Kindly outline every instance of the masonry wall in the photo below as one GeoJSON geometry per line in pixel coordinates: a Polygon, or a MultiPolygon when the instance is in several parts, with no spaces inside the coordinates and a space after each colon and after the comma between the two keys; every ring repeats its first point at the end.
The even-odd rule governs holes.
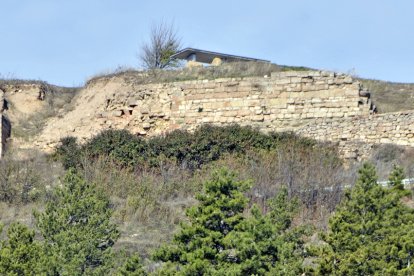
{"type": "Polygon", "coordinates": [[[142,84],[120,78],[114,78],[96,82],[84,88],[77,96],[74,109],[63,116],[51,119],[43,131],[30,145],[46,151],[52,151],[62,137],[75,136],[80,142],[84,142],[101,131],[109,128],[116,129],[127,129],[133,133],[146,137],[163,134],[176,129],[194,130],[198,126],[206,123],[218,125],[226,125],[234,123],[252,126],[264,132],[275,131],[290,131],[319,140],[338,143],[343,157],[350,158],[366,157],[374,144],[392,143],[414,147],[413,134],[414,121],[412,112],[385,114],[375,114],[369,93],[360,84],[349,76],[330,72],[307,71],[305,72],[279,72],[266,77],[234,78],[188,81],[157,84],[142,84]]]}
{"type": "Polygon", "coordinates": [[[394,144],[404,146],[414,146],[414,111],[408,111],[406,112],[377,114],[340,119],[320,121],[316,121],[300,128],[295,131],[300,135],[324,141],[339,142],[340,150],[343,157],[350,158],[354,158],[367,156],[371,147],[377,144],[394,144]]]}
{"type": "Polygon", "coordinates": [[[122,95],[118,94],[113,98],[107,100],[107,109],[98,116],[101,120],[107,120],[114,117],[121,117],[130,121],[130,126],[136,126],[136,132],[145,135],[158,134],[160,129],[167,131],[173,129],[182,128],[191,130],[203,123],[222,124],[237,123],[243,125],[251,125],[265,131],[276,131],[293,130],[315,119],[326,118],[342,118],[365,115],[369,115],[372,106],[370,100],[364,92],[359,82],[353,81],[351,77],[328,72],[308,71],[306,72],[289,72],[275,73],[267,78],[242,78],[191,81],[152,85],[142,85],[139,90],[134,90],[122,95]]]}

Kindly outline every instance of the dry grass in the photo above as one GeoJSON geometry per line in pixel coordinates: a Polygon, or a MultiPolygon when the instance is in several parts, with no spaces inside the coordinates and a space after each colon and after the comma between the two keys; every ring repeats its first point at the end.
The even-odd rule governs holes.
{"type": "Polygon", "coordinates": [[[31,202],[39,202],[47,200],[51,188],[58,183],[58,177],[62,174],[63,170],[60,164],[49,161],[45,155],[34,151],[25,153],[25,158],[21,159],[15,152],[9,151],[0,161],[0,201],[16,205],[24,205],[31,202]]]}
{"type": "Polygon", "coordinates": [[[414,149],[410,147],[405,147],[399,146],[392,144],[382,144],[384,145],[379,145],[374,148],[371,155],[370,160],[376,167],[379,178],[382,181],[387,179],[394,166],[397,165],[403,168],[405,172],[407,178],[414,178],[414,149]]]}
{"type": "Polygon", "coordinates": [[[157,70],[139,71],[135,69],[119,67],[111,72],[103,72],[92,77],[87,81],[86,86],[92,84],[97,81],[108,80],[114,77],[118,77],[123,78],[125,82],[137,84],[156,83],[204,79],[231,78],[262,76],[269,75],[273,72],[286,71],[294,71],[313,70],[305,67],[283,66],[270,63],[256,62],[234,62],[232,63],[226,63],[219,66],[194,67],[192,68],[181,68],[173,70],[157,70]]]}
{"type": "Polygon", "coordinates": [[[82,171],[84,176],[88,181],[96,184],[110,197],[115,209],[114,218],[119,226],[122,235],[117,247],[123,247],[129,250],[138,250],[143,256],[148,256],[152,250],[171,238],[179,223],[185,220],[185,209],[196,203],[195,195],[203,190],[202,184],[211,176],[212,172],[222,167],[227,167],[237,173],[240,180],[252,180],[254,185],[251,191],[247,194],[252,204],[256,203],[266,212],[266,201],[274,196],[282,185],[288,185],[290,196],[298,196],[303,204],[297,223],[312,222],[323,228],[329,215],[341,198],[341,189],[333,192],[324,192],[323,187],[336,187],[346,182],[346,174],[342,165],[337,159],[333,158],[332,150],[327,147],[325,151],[320,148],[316,149],[296,146],[292,144],[276,151],[250,152],[246,155],[227,154],[222,159],[210,163],[195,171],[191,171],[180,166],[173,162],[166,162],[157,168],[149,168],[141,167],[135,171],[121,168],[108,159],[102,157],[94,162],[87,160],[82,161],[83,167],[82,171]]]}
{"type": "Polygon", "coordinates": [[[14,138],[21,138],[26,141],[41,132],[45,125],[48,119],[56,115],[53,109],[47,108],[43,110],[35,113],[35,114],[23,116],[19,116],[17,121],[12,122],[12,131],[11,136],[14,138]]]}
{"type": "MultiPolygon", "coordinates": [[[[202,185],[217,168],[226,167],[237,173],[240,180],[251,179],[254,184],[248,195],[251,204],[256,203],[266,212],[266,201],[274,196],[282,185],[287,185],[290,195],[299,197],[301,204],[300,212],[295,220],[295,224],[311,223],[321,230],[326,227],[329,216],[341,199],[343,193],[341,186],[354,183],[359,164],[345,168],[342,163],[330,157],[328,150],[288,146],[274,151],[250,152],[245,155],[227,154],[219,160],[204,166],[193,173],[172,163],[165,163],[161,168],[141,168],[135,171],[120,168],[109,160],[104,158],[91,162],[83,160],[83,175],[88,181],[93,182],[110,197],[115,212],[113,218],[119,226],[121,237],[115,248],[139,252],[143,257],[148,257],[152,251],[163,243],[171,239],[179,223],[186,220],[185,209],[195,204],[195,194],[203,190],[202,185]]],[[[42,196],[31,202],[25,203],[18,200],[9,203],[1,202],[0,222],[7,224],[16,219],[30,225],[33,223],[32,208],[41,209],[48,196],[42,196]]],[[[63,173],[60,167],[53,169],[54,164],[42,158],[38,159],[33,157],[27,160],[35,169],[26,171],[31,175],[43,177],[39,187],[58,183],[58,176],[63,173]]],[[[399,159],[413,166],[414,151],[402,151],[398,148],[379,149],[375,159],[380,172],[399,159]]]]}
{"type": "Polygon", "coordinates": [[[381,81],[377,80],[359,79],[362,83],[371,93],[374,104],[376,105],[379,113],[396,112],[400,111],[413,110],[414,108],[414,84],[404,83],[397,83],[381,81]]]}
{"type": "Polygon", "coordinates": [[[33,210],[42,210],[51,193],[53,187],[59,184],[59,177],[64,174],[61,164],[50,161],[45,155],[36,151],[27,151],[22,154],[20,150],[18,155],[15,151],[9,151],[6,156],[0,160],[0,224],[7,225],[18,221],[30,226],[34,226],[33,210]]]}

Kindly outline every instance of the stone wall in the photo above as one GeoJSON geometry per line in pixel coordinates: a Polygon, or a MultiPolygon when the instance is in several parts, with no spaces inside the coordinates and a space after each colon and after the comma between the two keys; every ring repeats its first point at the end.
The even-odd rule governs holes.
{"type": "Polygon", "coordinates": [[[374,144],[392,143],[414,147],[414,116],[412,112],[385,114],[375,114],[375,106],[371,101],[369,92],[365,90],[359,82],[346,75],[330,72],[314,71],[294,72],[275,72],[271,76],[187,81],[153,84],[142,84],[115,77],[92,83],[78,93],[73,103],[74,109],[63,115],[50,119],[41,134],[26,146],[35,147],[48,152],[52,151],[61,138],[68,136],[78,137],[78,141],[83,142],[105,129],[127,129],[133,133],[147,137],[161,134],[177,129],[193,130],[201,124],[227,125],[233,123],[252,126],[264,132],[275,131],[293,131],[301,135],[324,141],[339,143],[341,155],[347,158],[358,158],[366,156],[374,144]]]}
{"type": "Polygon", "coordinates": [[[128,121],[128,126],[141,135],[159,134],[159,130],[166,131],[179,128],[191,130],[201,124],[207,123],[220,125],[235,123],[254,126],[264,131],[276,131],[293,130],[317,118],[344,118],[371,114],[372,106],[368,93],[364,91],[359,82],[355,82],[351,77],[328,72],[312,71],[304,72],[289,72],[275,73],[266,78],[242,78],[191,81],[160,84],[141,85],[139,89],[121,93],[115,93],[107,99],[107,105],[104,111],[98,115],[99,120],[113,124],[119,121],[113,117],[123,118],[128,121]]]}
{"type": "Polygon", "coordinates": [[[296,130],[296,134],[324,141],[339,142],[340,150],[341,154],[346,158],[356,158],[368,156],[370,148],[374,145],[383,144],[394,144],[404,146],[409,146],[414,147],[414,111],[380,114],[373,114],[373,115],[322,121],[321,119],[296,130]]]}

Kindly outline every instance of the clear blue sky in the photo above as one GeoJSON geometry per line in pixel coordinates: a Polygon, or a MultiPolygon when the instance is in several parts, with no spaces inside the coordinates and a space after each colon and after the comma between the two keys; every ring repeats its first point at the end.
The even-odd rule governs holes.
{"type": "Polygon", "coordinates": [[[318,0],[220,1],[180,1],[90,0],[0,0],[0,72],[1,76],[29,79],[40,79],[55,84],[71,86],[82,84],[90,76],[113,69],[119,66],[139,67],[138,55],[139,47],[148,37],[151,24],[163,20],[169,22],[173,20],[178,28],[184,45],[209,50],[266,59],[278,64],[307,66],[321,69],[355,73],[359,76],[399,82],[414,82],[414,0],[408,0],[318,0]]]}

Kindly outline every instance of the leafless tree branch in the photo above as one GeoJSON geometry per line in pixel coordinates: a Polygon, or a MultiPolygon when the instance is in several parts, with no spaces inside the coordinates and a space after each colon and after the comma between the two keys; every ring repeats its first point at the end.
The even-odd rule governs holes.
{"type": "Polygon", "coordinates": [[[181,47],[181,38],[178,36],[177,31],[173,23],[168,24],[164,22],[152,25],[150,34],[150,38],[149,42],[144,43],[141,48],[141,52],[139,57],[141,61],[144,68],[149,69],[161,69],[178,66],[176,61],[170,59],[171,55],[175,54],[181,47]]]}

